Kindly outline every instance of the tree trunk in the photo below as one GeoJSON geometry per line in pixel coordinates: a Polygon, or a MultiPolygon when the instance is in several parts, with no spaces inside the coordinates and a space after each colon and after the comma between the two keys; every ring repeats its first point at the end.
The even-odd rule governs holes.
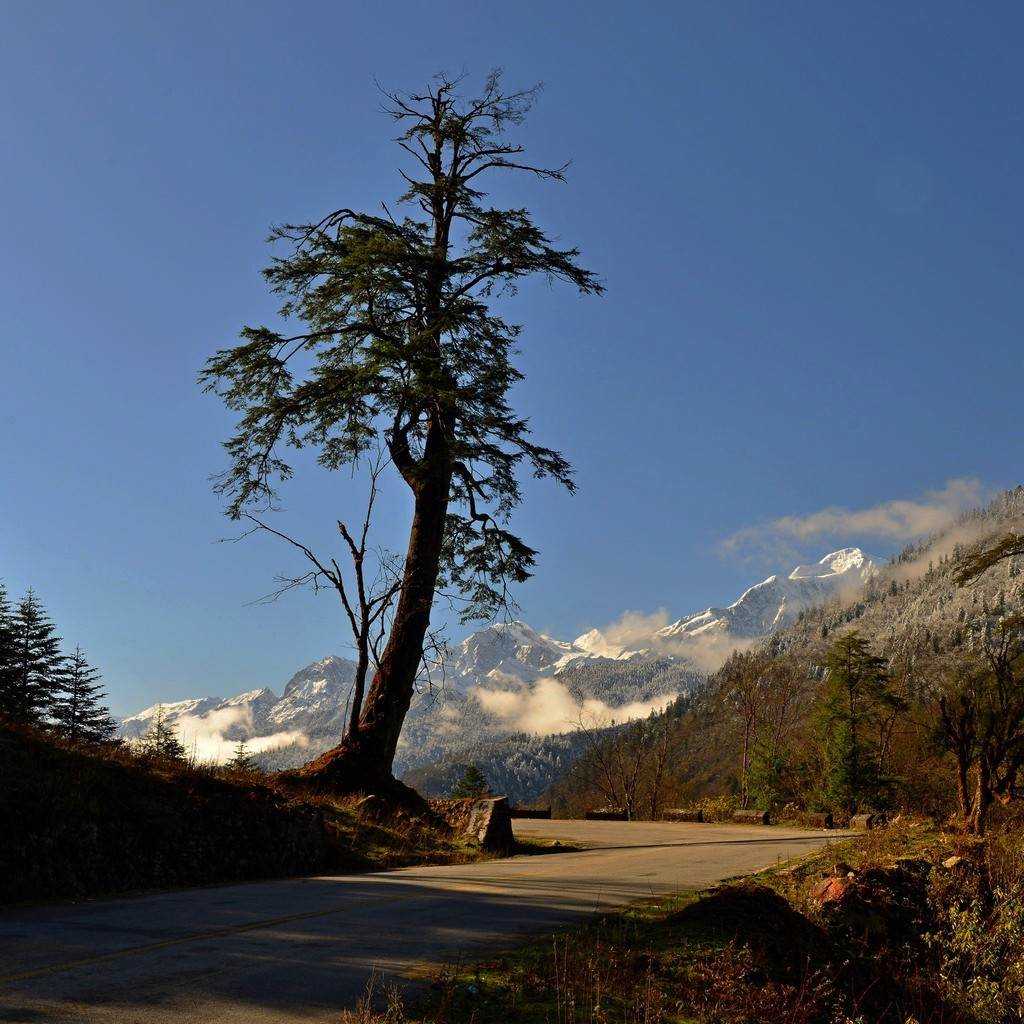
{"type": "Polygon", "coordinates": [[[350,735],[357,730],[362,711],[365,689],[365,680],[369,665],[369,656],[367,646],[367,641],[365,633],[359,637],[358,646],[357,665],[354,678],[350,712],[346,735],[350,735]]]}
{"type": "Polygon", "coordinates": [[[971,834],[981,837],[984,833],[986,815],[989,806],[992,801],[990,773],[983,754],[979,762],[976,788],[972,811],[968,821],[968,827],[971,834]]]}
{"type": "Polygon", "coordinates": [[[958,794],[962,819],[966,827],[971,819],[973,808],[969,785],[969,764],[962,759],[958,758],[957,778],[958,794]]]}
{"type": "Polygon", "coordinates": [[[741,778],[740,782],[741,792],[741,806],[745,811],[749,806],[748,775],[749,767],[749,758],[750,736],[751,728],[749,718],[744,724],[744,728],[742,748],[741,771],[741,778]]]}
{"type": "Polygon", "coordinates": [[[415,681],[421,667],[424,641],[428,629],[442,551],[452,475],[449,461],[435,458],[433,475],[417,486],[404,577],[388,641],[363,704],[359,721],[336,747],[293,772],[282,773],[282,777],[296,777],[325,790],[338,793],[372,793],[403,805],[421,809],[426,805],[414,791],[393,779],[392,768],[400,733],[413,696],[415,681]]]}
{"type": "Polygon", "coordinates": [[[379,762],[380,771],[390,774],[402,726],[414,692],[414,683],[422,663],[424,641],[429,625],[443,542],[451,479],[450,470],[441,480],[432,482],[417,495],[405,571],[405,578],[389,637],[378,668],[366,697],[355,737],[360,746],[379,762]]]}

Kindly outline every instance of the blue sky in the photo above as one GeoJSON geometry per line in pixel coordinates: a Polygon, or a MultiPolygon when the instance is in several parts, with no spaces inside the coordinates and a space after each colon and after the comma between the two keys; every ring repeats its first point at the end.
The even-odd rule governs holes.
{"type": "MultiPolygon", "coordinates": [[[[535,162],[551,166],[572,160],[567,184],[494,178],[495,205],[524,205],[603,277],[608,293],[596,300],[538,283],[524,288],[508,314],[524,328],[517,406],[530,416],[537,441],[560,450],[575,464],[579,491],[572,499],[546,482],[528,482],[518,527],[542,555],[536,577],[517,592],[525,620],[566,640],[631,610],[681,615],[734,600],[747,585],[851,543],[884,557],[958,509],[1021,481],[1020,419],[1024,168],[1024,7],[1016,3],[613,3],[185,2],[5,0],[0,48],[0,313],[3,335],[0,574],[15,599],[33,586],[70,646],[79,644],[104,677],[113,711],[126,714],[157,701],[283,685],[292,672],[326,653],[345,653],[345,630],[330,596],[291,593],[274,604],[250,606],[296,565],[289,550],[264,538],[219,544],[236,533],[209,487],[233,420],[195,381],[204,361],[248,324],[273,321],[276,306],[261,277],[271,224],[314,219],[342,205],[375,212],[400,194],[400,158],[378,89],[418,90],[438,71],[468,72],[467,90],[498,66],[511,86],[545,85],[520,139],[535,162]]],[[[284,526],[321,544],[357,505],[347,478],[309,471],[286,489],[284,526]]],[[[383,536],[399,535],[407,501],[394,482],[383,493],[383,536]]]]}

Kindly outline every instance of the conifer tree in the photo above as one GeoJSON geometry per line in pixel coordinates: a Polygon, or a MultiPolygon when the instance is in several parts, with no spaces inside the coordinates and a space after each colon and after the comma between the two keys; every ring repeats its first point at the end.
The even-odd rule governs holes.
{"type": "Polygon", "coordinates": [[[319,464],[329,470],[351,467],[381,451],[409,490],[412,508],[408,543],[389,632],[359,716],[332,755],[309,769],[334,788],[394,790],[391,768],[421,662],[438,584],[465,596],[465,616],[489,618],[506,606],[509,586],[529,577],[537,553],[507,527],[520,498],[520,473],[551,478],[572,489],[571,468],[560,453],[533,443],[527,420],[515,413],[508,392],[523,376],[514,363],[521,329],[503,318],[506,302],[521,280],[537,275],[570,284],[586,295],[603,291],[597,277],[577,264],[578,250],[557,248],[523,207],[499,208],[486,204],[485,182],[496,174],[522,173],[562,181],[564,169],[529,165],[508,132],[522,123],[536,91],[507,92],[494,72],[476,97],[461,96],[460,80],[439,76],[421,95],[390,94],[390,114],[402,132],[396,141],[409,157],[403,217],[339,209],[317,222],[277,227],[271,236],[288,250],[264,272],[275,292],[285,297],[281,314],[302,324],[284,333],[264,326],[244,328],[242,345],[220,351],[208,361],[202,379],[240,418],[237,433],[224,444],[232,461],[219,486],[235,519],[272,504],[277,482],[291,476],[287,447],[315,449],[319,464]]]}
{"type": "Polygon", "coordinates": [[[225,767],[230,770],[241,772],[251,772],[256,770],[257,766],[254,755],[248,750],[247,741],[241,738],[237,743],[233,757],[226,763],[225,767]]]}
{"type": "Polygon", "coordinates": [[[0,713],[9,713],[8,709],[11,702],[14,674],[14,642],[13,613],[4,584],[0,580],[0,713]]]}
{"type": "Polygon", "coordinates": [[[177,727],[173,724],[168,722],[165,707],[161,704],[157,709],[153,722],[141,742],[141,750],[149,756],[174,760],[185,760],[185,749],[178,735],[177,727]]]}
{"type": "Polygon", "coordinates": [[[891,711],[903,702],[889,687],[889,675],[885,660],[871,653],[869,641],[854,631],[835,641],[825,663],[826,679],[818,711],[818,719],[825,743],[826,756],[825,799],[836,807],[853,812],[866,802],[879,801],[883,795],[876,745],[870,731],[882,713],[891,711]]]}
{"type": "Polygon", "coordinates": [[[80,647],[76,646],[74,653],[65,659],[63,667],[59,674],[60,691],[55,695],[50,713],[59,732],[73,740],[84,740],[95,742],[110,738],[117,726],[109,714],[109,710],[99,702],[106,695],[99,684],[100,674],[88,664],[80,647]]]}
{"type": "Polygon", "coordinates": [[[468,764],[463,766],[463,777],[455,783],[451,792],[451,796],[456,799],[479,798],[486,796],[489,791],[489,784],[482,770],[476,764],[468,764]]]}
{"type": "Polygon", "coordinates": [[[40,723],[47,717],[60,685],[60,675],[64,659],[59,649],[60,639],[54,634],[55,627],[31,589],[19,604],[12,618],[12,657],[3,692],[0,696],[0,710],[17,720],[40,723]]]}

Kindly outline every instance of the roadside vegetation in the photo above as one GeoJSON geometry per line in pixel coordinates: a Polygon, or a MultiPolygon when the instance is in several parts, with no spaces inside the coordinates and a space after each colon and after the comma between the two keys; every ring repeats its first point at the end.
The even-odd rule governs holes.
{"type": "Polygon", "coordinates": [[[119,743],[70,740],[53,728],[0,720],[0,903],[136,891],[336,871],[374,870],[426,863],[453,863],[480,857],[479,845],[462,838],[440,814],[409,815],[371,798],[332,798],[242,767],[201,764],[185,755],[173,732],[165,728],[137,749],[119,743]]]}

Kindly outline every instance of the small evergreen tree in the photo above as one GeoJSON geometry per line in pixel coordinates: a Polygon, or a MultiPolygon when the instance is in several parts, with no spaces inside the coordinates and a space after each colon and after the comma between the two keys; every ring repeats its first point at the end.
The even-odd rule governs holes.
{"type": "Polygon", "coordinates": [[[240,739],[236,747],[235,752],[231,760],[227,762],[225,766],[228,770],[242,772],[249,772],[257,770],[257,766],[254,755],[248,751],[246,739],[240,739]]]}
{"type": "Polygon", "coordinates": [[[163,705],[159,705],[152,724],[142,740],[141,747],[143,753],[153,757],[176,760],[185,760],[185,749],[178,736],[177,727],[167,721],[166,711],[163,705]]]}
{"type": "Polygon", "coordinates": [[[11,661],[5,674],[3,690],[0,694],[0,710],[17,720],[39,723],[45,720],[60,686],[60,674],[64,660],[59,649],[60,638],[55,635],[54,626],[32,590],[20,602],[11,620],[11,661]]]}
{"type": "Polygon", "coordinates": [[[109,710],[99,702],[105,695],[99,683],[100,675],[88,664],[80,647],[76,646],[74,654],[65,659],[59,674],[60,691],[56,694],[52,704],[51,716],[59,732],[71,739],[98,742],[110,738],[116,729],[116,724],[110,716],[109,710]]]}
{"type": "Polygon", "coordinates": [[[451,796],[457,799],[481,798],[487,795],[489,791],[489,784],[482,770],[477,765],[469,764],[463,766],[463,777],[452,787],[451,796]]]}

